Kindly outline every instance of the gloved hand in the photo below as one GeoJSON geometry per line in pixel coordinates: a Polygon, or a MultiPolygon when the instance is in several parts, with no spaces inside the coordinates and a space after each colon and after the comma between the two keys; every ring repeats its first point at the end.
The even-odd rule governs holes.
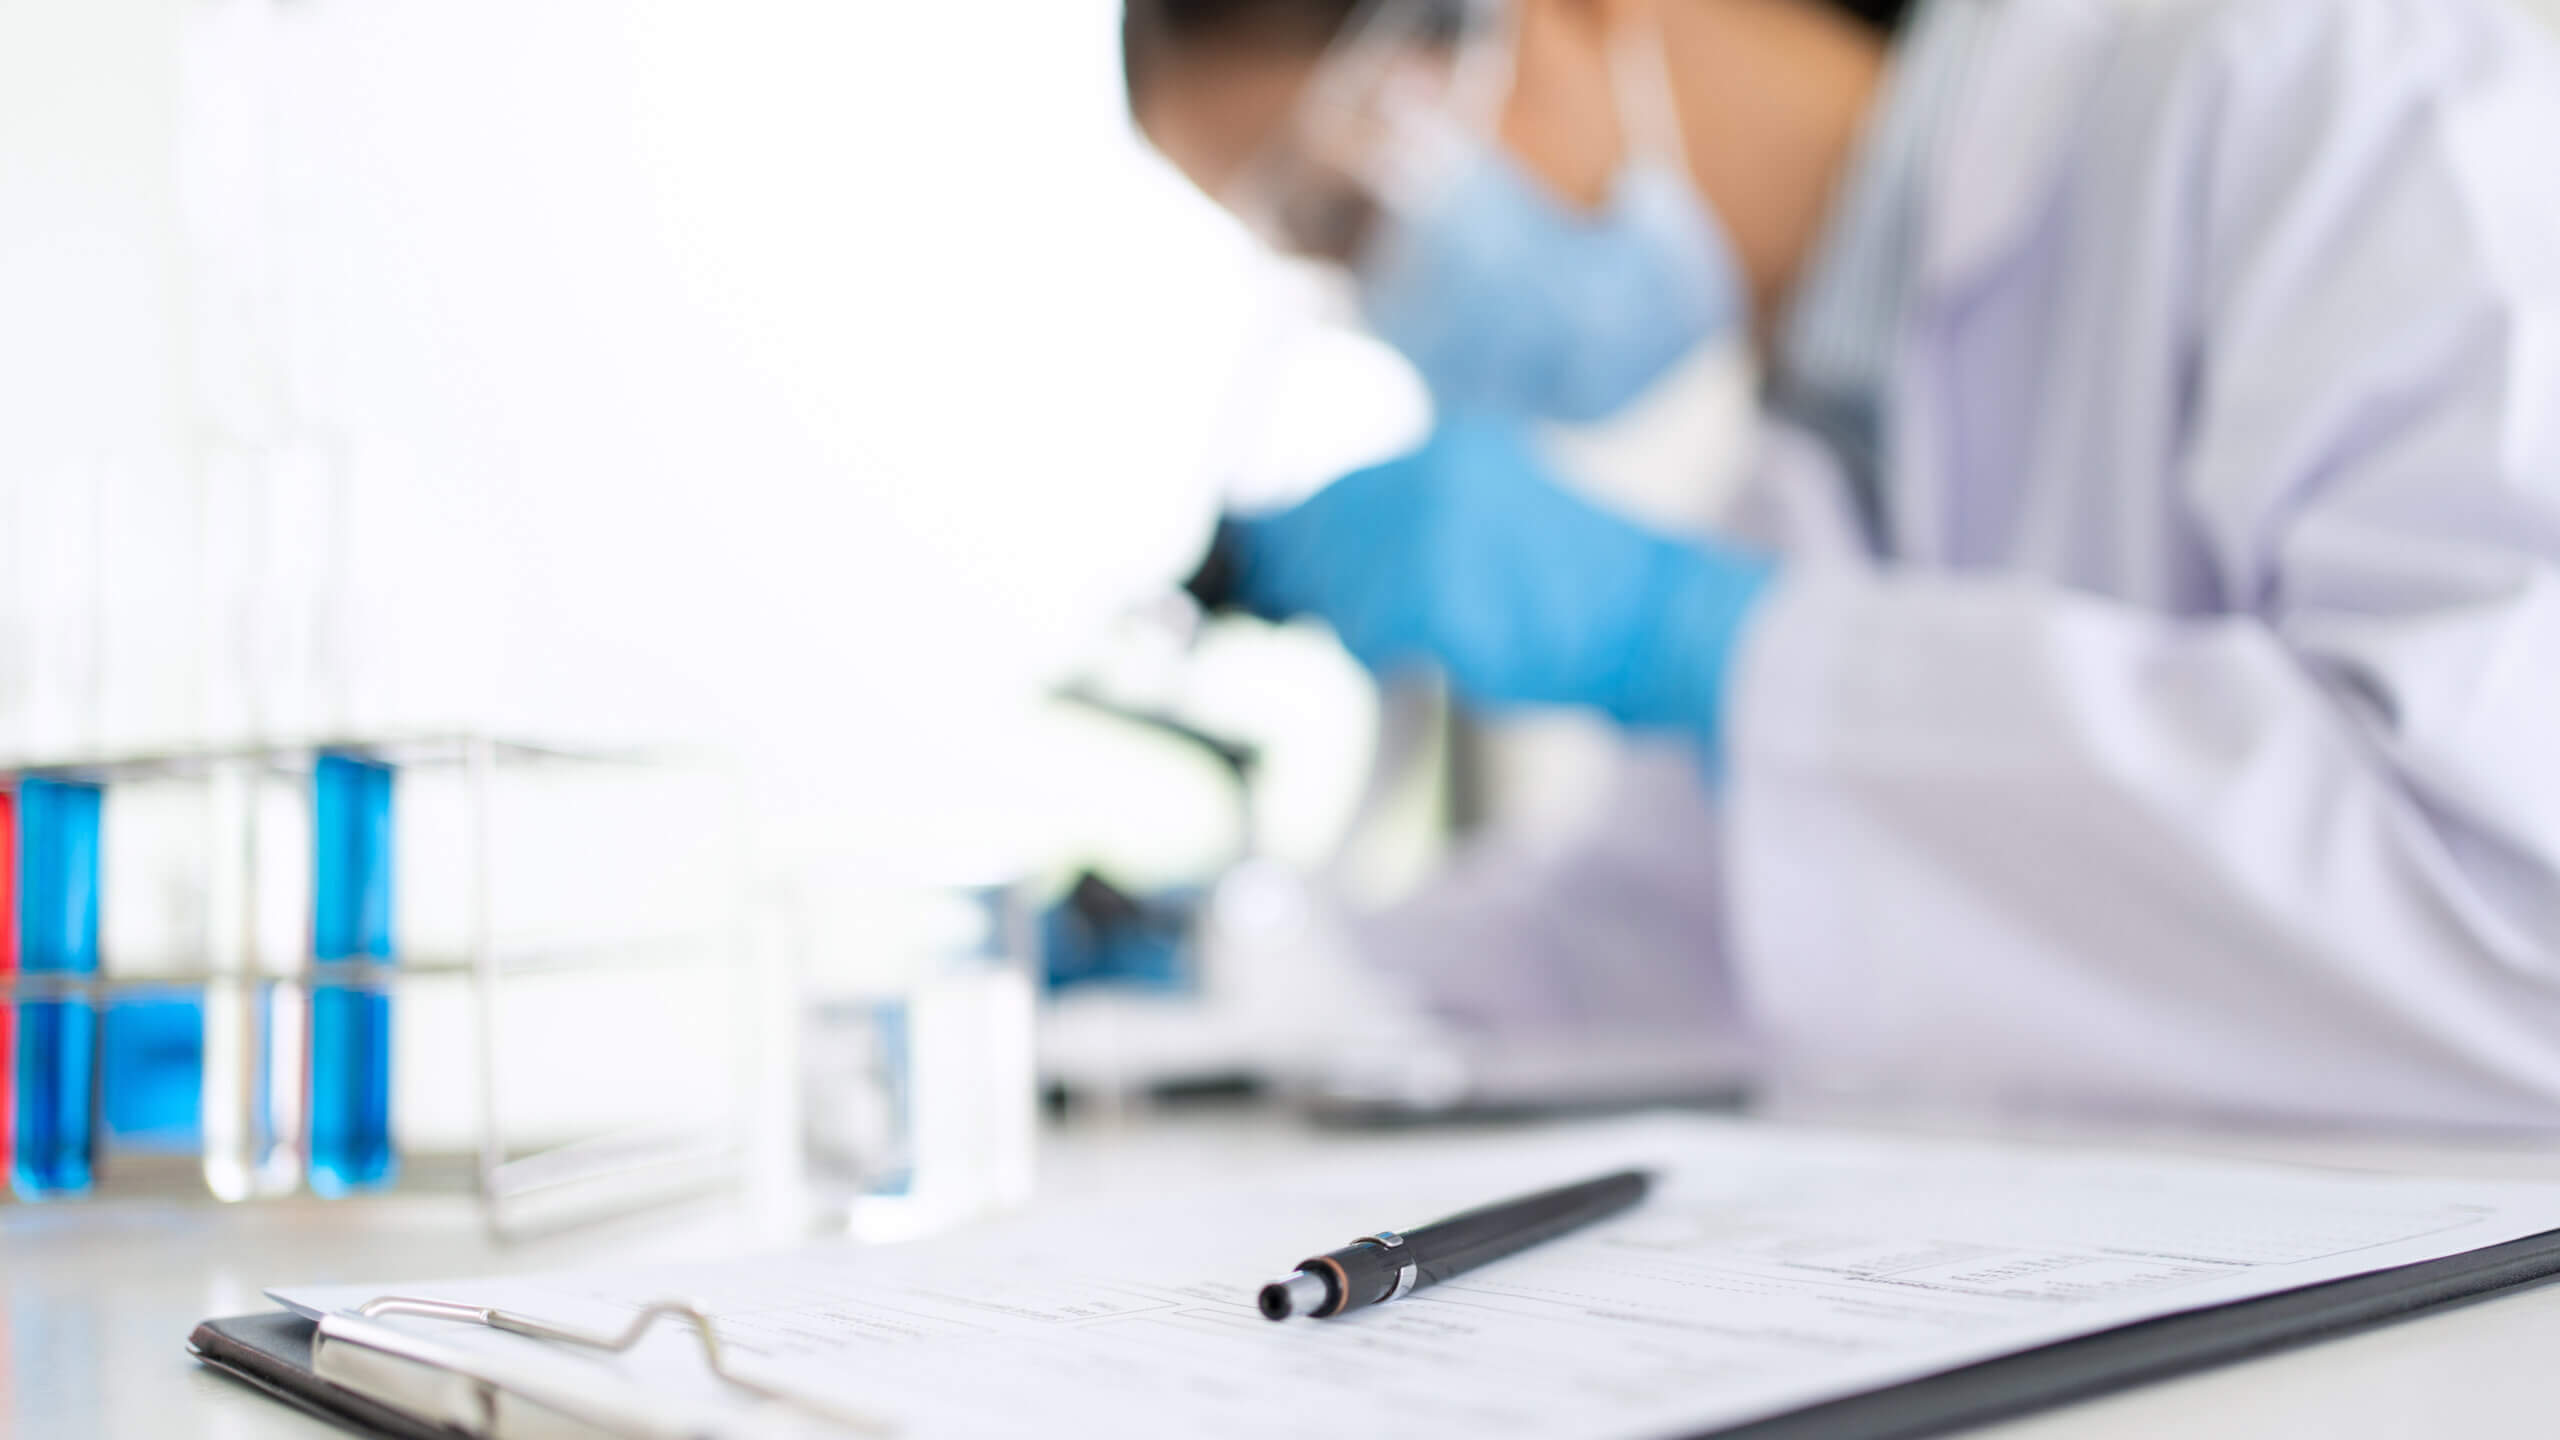
{"type": "Polygon", "coordinates": [[[1547,479],[1524,430],[1508,422],[1472,419],[1448,422],[1415,454],[1345,477],[1291,510],[1238,522],[1231,533],[1234,593],[1245,607],[1271,620],[1307,614],[1329,621],[1352,654],[1377,673],[1436,663],[1462,698],[1481,705],[1551,704],[1593,707],[1634,728],[1688,731],[1712,753],[1719,742],[1724,679],[1738,632],[1774,571],[1769,561],[1722,546],[1671,540],[1603,510],[1547,479]]]}

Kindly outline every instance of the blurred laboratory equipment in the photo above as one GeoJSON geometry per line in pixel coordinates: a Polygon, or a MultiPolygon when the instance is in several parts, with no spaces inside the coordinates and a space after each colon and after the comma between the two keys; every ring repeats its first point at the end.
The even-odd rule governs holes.
{"type": "MultiPolygon", "coordinates": [[[[1263,802],[1265,767],[1261,747],[1185,713],[1197,652],[1223,591],[1225,554],[1214,546],[1184,587],[1132,608],[1061,695],[1062,703],[1154,740],[1167,768],[1184,765],[1215,779],[1227,826],[1173,874],[1120,874],[1107,860],[1087,861],[1053,890],[1040,927],[1046,1007],[1039,1039],[1042,1079],[1053,1097],[1112,1116],[1148,1099],[1240,1095],[1292,1089],[1304,1071],[1317,1012],[1330,998],[1357,992],[1361,979],[1320,936],[1329,900],[1303,868],[1276,857],[1263,802]]],[[[1386,794],[1374,785],[1347,819],[1353,832],[1369,829],[1386,794]]],[[[1392,740],[1378,762],[1395,774],[1404,770],[1404,747],[1392,740]]]]}
{"type": "Polygon", "coordinates": [[[475,1189],[494,1231],[522,1233],[735,1181],[746,1131],[741,942],[731,902],[736,843],[726,782],[662,762],[451,737],[157,753],[20,769],[3,777],[14,844],[9,922],[22,962],[0,977],[0,1004],[17,1039],[9,1098],[12,1189],[20,1198],[58,1200],[195,1183],[223,1201],[410,1187],[475,1189]],[[577,1032],[567,1015],[613,1019],[604,1037],[577,1032]]]}
{"type": "MultiPolygon", "coordinates": [[[[1507,777],[1488,768],[1482,733],[1428,680],[1381,686],[1362,778],[1321,844],[1280,853],[1264,820],[1264,747],[1224,732],[1195,674],[1223,636],[1264,627],[1223,613],[1229,555],[1219,547],[1176,602],[1136,610],[1122,639],[1069,694],[1070,702],[1162,740],[1168,766],[1184,754],[1231,792],[1232,835],[1201,850],[1190,870],[1135,879],[1094,864],[1061,881],[1043,927],[1049,1004],[1040,1038],[1044,1077],[1057,1095],[1114,1113],[1134,1103],[1273,1092],[1329,1122],[1370,1125],[1672,1104],[1725,1105],[1739,1097],[1750,1058],[1744,1045],[1686,1019],[1692,997],[1653,988],[1660,1004],[1596,1005],[1650,968],[1643,937],[1586,924],[1581,979],[1507,974],[1490,957],[1521,946],[1515,933],[1470,967],[1456,913],[1502,918],[1542,894],[1590,888],[1571,903],[1607,906],[1609,867],[1589,858],[1595,841],[1568,822],[1533,842],[1488,828],[1486,787],[1507,777]],[[1504,1010],[1505,992],[1559,986],[1580,999],[1548,1012],[1504,1010]],[[1414,850],[1402,881],[1379,885],[1385,854],[1414,850]],[[1429,847],[1454,841],[1469,847],[1454,863],[1429,847]]],[[[1598,802],[1612,814],[1626,806],[1612,796],[1659,793],[1672,773],[1630,759],[1623,777],[1600,771],[1598,802]]]]}
{"type": "Polygon", "coordinates": [[[1027,888],[999,871],[938,875],[901,863],[848,864],[805,869],[775,898],[777,930],[795,983],[796,1101],[801,1180],[812,1224],[872,1241],[912,1238],[1020,1205],[1030,1199],[1036,1131],[1034,936],[1027,888]]]}

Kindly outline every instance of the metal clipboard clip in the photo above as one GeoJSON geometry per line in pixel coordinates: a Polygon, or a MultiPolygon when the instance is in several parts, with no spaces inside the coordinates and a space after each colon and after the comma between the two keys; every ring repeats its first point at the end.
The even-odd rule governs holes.
{"type": "Polygon", "coordinates": [[[619,1333],[588,1331],[493,1307],[407,1296],[384,1296],[320,1319],[313,1337],[312,1374],[392,1409],[481,1440],[515,1440],[516,1436],[699,1440],[740,1428],[741,1416],[760,1414],[763,1430],[773,1429],[770,1412],[730,1410],[718,1415],[682,1403],[590,1370],[567,1372],[509,1357],[470,1351],[380,1323],[385,1317],[402,1316],[458,1322],[607,1354],[631,1352],[662,1320],[678,1321],[698,1340],[704,1368],[729,1388],[786,1411],[810,1433],[895,1437],[901,1428],[891,1422],[745,1376],[732,1369],[714,1319],[703,1306],[689,1300],[664,1299],[642,1306],[619,1333]]]}

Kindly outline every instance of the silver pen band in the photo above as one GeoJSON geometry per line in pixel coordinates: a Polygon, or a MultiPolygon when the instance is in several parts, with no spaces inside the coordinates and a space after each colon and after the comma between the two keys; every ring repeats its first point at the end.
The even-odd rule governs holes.
{"type": "Polygon", "coordinates": [[[1418,1266],[1405,1239],[1399,1232],[1381,1231],[1374,1235],[1361,1237],[1353,1243],[1368,1245],[1388,1251],[1398,1261],[1398,1273],[1394,1288],[1381,1299],[1381,1303],[1402,1298],[1414,1288],[1418,1278],[1418,1266]]]}

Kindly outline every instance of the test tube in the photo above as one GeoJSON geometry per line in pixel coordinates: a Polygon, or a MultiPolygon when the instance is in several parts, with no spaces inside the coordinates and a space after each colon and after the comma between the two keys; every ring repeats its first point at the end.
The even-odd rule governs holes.
{"type": "Polygon", "coordinates": [[[188,925],[201,898],[200,882],[191,871],[202,799],[199,779],[142,773],[121,777],[103,794],[100,966],[113,985],[100,1004],[98,1125],[101,1145],[108,1155],[150,1152],[194,1157],[202,1150],[207,995],[199,938],[188,925]]]}
{"type": "MultiPolygon", "coordinates": [[[[246,1200],[270,1188],[270,1171],[277,1167],[277,1135],[269,1102],[270,1031],[273,997],[259,969],[258,898],[262,762],[217,764],[206,783],[204,948],[207,974],[202,1101],[204,1175],[209,1192],[226,1201],[246,1200]]],[[[301,1181],[297,1164],[288,1172],[294,1185],[301,1181]]]]}
{"type": "MultiPolygon", "coordinates": [[[[28,975],[94,976],[98,970],[98,893],[102,791],[94,784],[28,777],[18,787],[17,907],[20,967],[28,975]]],[[[97,1006],[87,997],[55,996],[22,1000],[18,1007],[17,1120],[11,1170],[12,1187],[26,1199],[80,1193],[93,1184],[96,1119],[92,1104],[97,1042],[97,1006]]]]}
{"type": "Polygon", "coordinates": [[[16,794],[14,788],[0,788],[0,1174],[13,1169],[15,1120],[16,1007],[11,989],[18,967],[16,884],[16,794]]]}
{"type": "MultiPolygon", "coordinates": [[[[312,998],[309,1079],[309,1176],[314,1192],[335,1195],[386,1184],[396,1170],[389,1125],[391,1020],[388,988],[378,983],[315,985],[312,998]]],[[[314,828],[313,956],[321,965],[392,962],[394,768],[368,758],[326,753],[317,758],[313,772],[314,828]]]]}

